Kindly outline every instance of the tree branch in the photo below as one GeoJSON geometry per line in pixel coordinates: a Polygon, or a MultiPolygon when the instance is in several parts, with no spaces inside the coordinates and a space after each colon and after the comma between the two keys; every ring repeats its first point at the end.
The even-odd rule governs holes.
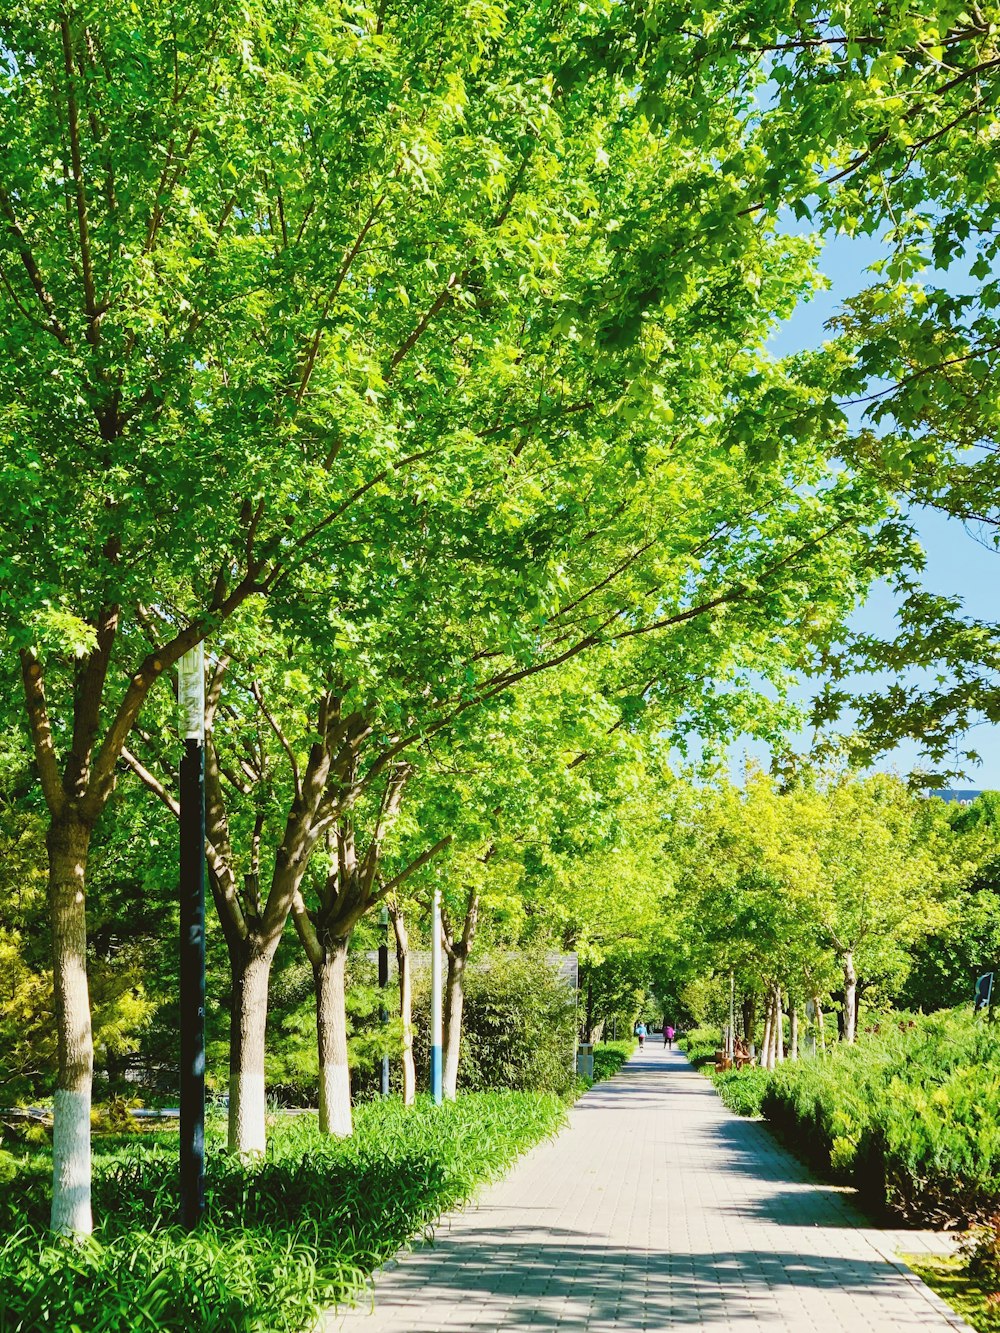
{"type": "Polygon", "coordinates": [[[65,796],[59,771],[45,695],[42,667],[33,653],[23,648],[20,652],[21,670],[29,723],[37,767],[44,797],[52,816],[58,816],[64,806],[65,796]]]}

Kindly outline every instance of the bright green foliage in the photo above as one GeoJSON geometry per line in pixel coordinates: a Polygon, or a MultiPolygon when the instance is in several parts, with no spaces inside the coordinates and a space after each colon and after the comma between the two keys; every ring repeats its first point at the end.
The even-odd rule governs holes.
{"type": "MultiPolygon", "coordinates": [[[[477,1092],[492,1088],[545,1090],[565,1095],[575,1086],[574,1050],[576,1018],[576,994],[556,970],[558,966],[538,951],[504,953],[498,950],[473,959],[465,976],[465,1005],[458,1082],[459,1091],[477,1092]]],[[[428,1037],[429,979],[425,974],[417,979],[414,1000],[417,1028],[414,1051],[419,1077],[425,1079],[428,1065],[428,1037]]]]}
{"type": "MultiPolygon", "coordinates": [[[[883,234],[885,251],[868,282],[835,321],[846,360],[841,393],[863,412],[863,426],[849,442],[845,458],[913,503],[942,511],[996,547],[1000,508],[998,356],[1000,349],[1000,184],[996,133],[999,92],[996,4],[971,11],[951,4],[911,6],[896,13],[851,7],[847,40],[795,56],[796,75],[782,73],[789,111],[809,81],[812,106],[825,109],[847,80],[863,76],[851,108],[860,132],[846,178],[830,192],[817,191],[813,216],[840,229],[883,234]]],[[[1000,721],[997,622],[964,617],[959,596],[931,596],[914,580],[904,580],[899,632],[891,642],[869,634],[856,639],[839,669],[848,677],[859,668],[901,674],[910,666],[929,666],[933,672],[862,691],[857,687],[829,690],[817,716],[831,718],[851,699],[859,715],[858,753],[864,763],[908,735],[917,739],[941,786],[979,758],[965,734],[975,723],[1000,721]]]]}
{"type": "Polygon", "coordinates": [[[94,1187],[105,1223],[91,1242],[63,1242],[43,1236],[45,1163],[33,1160],[22,1166],[24,1190],[5,1188],[0,1204],[0,1328],[5,1333],[36,1333],[79,1325],[97,1333],[132,1333],[141,1308],[152,1326],[181,1333],[196,1327],[219,1333],[310,1330],[322,1308],[350,1298],[373,1269],[444,1210],[468,1200],[479,1185],[502,1172],[518,1154],[558,1127],[565,1112],[557,1098],[513,1093],[470,1096],[440,1109],[423,1102],[409,1109],[393,1101],[360,1109],[354,1138],[342,1142],[319,1137],[311,1121],[286,1121],[275,1127],[267,1159],[247,1165],[216,1150],[209,1156],[209,1220],[198,1232],[184,1236],[174,1224],[178,1202],[170,1165],[177,1151],[173,1138],[98,1148],[94,1187]]]}
{"type": "Polygon", "coordinates": [[[768,1088],[771,1076],[767,1070],[755,1065],[743,1068],[711,1072],[712,1081],[721,1099],[728,1109],[741,1116],[754,1117],[761,1114],[764,1095],[768,1088]]]}
{"type": "Polygon", "coordinates": [[[613,1077],[618,1072],[636,1049],[636,1042],[632,1040],[599,1042],[595,1044],[593,1054],[594,1062],[593,1071],[594,1083],[613,1077]]]}
{"type": "Polygon", "coordinates": [[[909,967],[908,947],[947,919],[948,876],[955,874],[943,805],[921,801],[897,780],[882,775],[861,779],[847,774],[825,782],[807,778],[784,789],[760,774],[751,778],[744,792],[727,786],[707,791],[677,825],[684,889],[681,902],[700,957],[717,976],[733,968],[739,984],[750,990],[764,981],[778,981],[802,1002],[836,985],[835,963],[849,953],[863,982],[892,990],[909,967]]]}
{"type": "Polygon", "coordinates": [[[683,1034],[679,1041],[680,1047],[685,1051],[690,1062],[697,1068],[714,1061],[716,1052],[720,1049],[721,1034],[718,1027],[696,1027],[683,1034]]]}
{"type": "Polygon", "coordinates": [[[913,1221],[951,1225],[993,1212],[1000,1181],[1000,1081],[997,1071],[1000,1039],[994,1027],[966,1011],[915,1019],[891,1014],[855,1048],[840,1046],[824,1058],[786,1063],[771,1075],[762,1102],[763,1113],[786,1142],[815,1165],[855,1184],[870,1202],[913,1221]]]}
{"type": "Polygon", "coordinates": [[[1000,795],[987,791],[969,807],[949,806],[948,813],[956,838],[956,856],[963,872],[950,904],[949,919],[945,926],[917,943],[913,950],[911,970],[896,1000],[903,1007],[929,1011],[969,1003],[976,977],[994,968],[1000,960],[1000,795]]]}

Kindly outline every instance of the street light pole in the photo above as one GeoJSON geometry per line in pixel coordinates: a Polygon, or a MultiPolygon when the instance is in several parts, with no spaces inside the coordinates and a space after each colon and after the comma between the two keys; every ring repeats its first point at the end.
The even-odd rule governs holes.
{"type": "Polygon", "coordinates": [[[735,1058],[735,989],[734,974],[731,970],[730,978],[729,1019],[729,1049],[728,1054],[731,1061],[735,1058]]]}
{"type": "Polygon", "coordinates": [[[205,916],[204,649],[201,643],[181,657],[178,668],[178,696],[183,749],[179,772],[180,836],[179,914],[180,922],[180,1169],[182,1225],[189,1230],[197,1226],[204,1209],[205,1033],[205,916]]]}
{"type": "Polygon", "coordinates": [[[443,1036],[443,1002],[441,902],[440,891],[436,887],[433,894],[432,911],[431,969],[431,1036],[430,1059],[430,1083],[434,1104],[439,1105],[443,1103],[442,1058],[443,1036]]]}
{"type": "MultiPolygon", "coordinates": [[[[385,998],[385,992],[388,985],[389,961],[389,913],[388,908],[384,903],[381,910],[379,923],[382,929],[378,952],[378,983],[381,991],[380,1002],[380,1020],[383,1031],[383,1040],[385,1040],[385,1030],[388,1020],[388,1010],[385,998]]],[[[390,1072],[388,1051],[384,1049],[382,1057],[381,1080],[381,1095],[388,1098],[390,1072]]]]}

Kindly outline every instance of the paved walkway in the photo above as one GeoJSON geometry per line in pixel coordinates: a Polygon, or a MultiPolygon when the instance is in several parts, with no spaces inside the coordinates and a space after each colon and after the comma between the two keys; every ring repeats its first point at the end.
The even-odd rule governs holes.
{"type": "Polygon", "coordinates": [[[877,1231],[856,1214],[842,1190],[817,1184],[760,1126],[727,1113],[706,1079],[693,1071],[682,1056],[650,1045],[614,1079],[591,1090],[572,1109],[569,1128],[523,1157],[503,1181],[485,1191],[479,1203],[443,1221],[433,1245],[421,1244],[376,1275],[373,1297],[356,1310],[326,1317],[324,1333],[431,1333],[516,1329],[581,1330],[746,1329],[751,1326],[797,1333],[898,1333],[968,1327],[893,1257],[899,1253],[947,1249],[948,1242],[929,1233],[877,1231]]]}

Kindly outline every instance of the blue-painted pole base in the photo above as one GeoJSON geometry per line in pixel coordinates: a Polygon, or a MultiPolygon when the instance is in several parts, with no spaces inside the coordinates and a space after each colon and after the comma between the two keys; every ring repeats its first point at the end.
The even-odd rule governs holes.
{"type": "Polygon", "coordinates": [[[430,1084],[434,1103],[440,1105],[443,1101],[442,1058],[442,1048],[438,1046],[430,1046],[430,1084]]]}

